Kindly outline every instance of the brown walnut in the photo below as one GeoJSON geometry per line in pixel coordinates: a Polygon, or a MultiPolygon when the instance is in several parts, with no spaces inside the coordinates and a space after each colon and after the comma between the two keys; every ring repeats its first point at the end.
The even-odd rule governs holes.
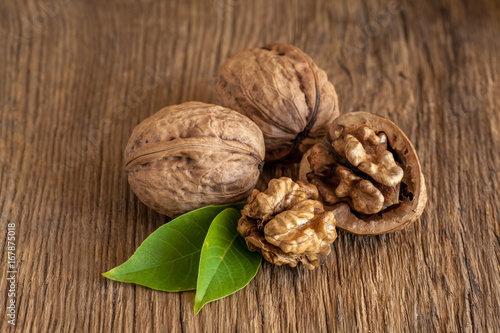
{"type": "Polygon", "coordinates": [[[300,161],[302,154],[326,134],[334,118],[339,115],[337,97],[334,87],[328,80],[326,73],[318,67],[306,53],[291,45],[277,43],[258,48],[239,51],[227,60],[221,67],[215,81],[215,92],[218,104],[231,108],[247,116],[257,124],[264,134],[266,149],[266,162],[275,162],[280,163],[300,161]]]}
{"type": "Polygon", "coordinates": [[[365,112],[353,112],[338,117],[333,123],[325,140],[316,144],[303,157],[300,168],[300,179],[316,185],[325,208],[334,212],[338,228],[357,234],[380,234],[401,229],[416,220],[422,213],[427,200],[425,181],[415,149],[405,134],[392,122],[384,118],[365,112]]]}
{"type": "Polygon", "coordinates": [[[196,102],[188,102],[183,104],[166,107],[140,123],[133,131],[124,153],[125,167],[131,187],[141,201],[156,211],[171,217],[175,217],[184,213],[204,206],[239,202],[246,199],[256,184],[262,168],[265,151],[262,132],[251,120],[239,113],[224,107],[196,102]]]}
{"type": "Polygon", "coordinates": [[[322,203],[318,201],[318,191],[314,185],[304,183],[300,181],[294,182],[289,178],[283,177],[278,179],[274,179],[269,182],[268,189],[263,192],[254,189],[242,211],[242,216],[238,223],[238,231],[245,239],[250,250],[260,252],[267,261],[277,265],[287,264],[294,268],[300,261],[308,269],[313,269],[326,261],[326,257],[330,252],[330,246],[336,238],[335,219],[333,213],[324,210],[322,203]]]}

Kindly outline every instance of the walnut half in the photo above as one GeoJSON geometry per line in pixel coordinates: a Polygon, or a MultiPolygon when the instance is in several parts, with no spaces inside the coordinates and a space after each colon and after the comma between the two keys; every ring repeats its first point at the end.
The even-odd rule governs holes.
{"type": "Polygon", "coordinates": [[[271,180],[267,190],[263,192],[254,189],[246,205],[242,211],[242,216],[238,223],[238,231],[245,239],[250,250],[260,252],[267,261],[277,265],[287,264],[294,268],[299,262],[311,270],[325,262],[327,256],[330,252],[330,246],[337,237],[335,226],[336,222],[333,213],[324,210],[322,203],[318,201],[318,191],[314,185],[304,183],[300,181],[294,182],[289,178],[284,177],[271,180]]]}
{"type": "Polygon", "coordinates": [[[315,145],[304,155],[300,170],[300,179],[311,183],[318,187],[321,201],[325,204],[325,208],[334,212],[339,228],[355,234],[380,234],[401,229],[418,218],[424,209],[427,200],[425,183],[418,158],[413,146],[404,133],[392,122],[384,118],[365,112],[354,112],[343,115],[335,120],[325,140],[315,145]]]}

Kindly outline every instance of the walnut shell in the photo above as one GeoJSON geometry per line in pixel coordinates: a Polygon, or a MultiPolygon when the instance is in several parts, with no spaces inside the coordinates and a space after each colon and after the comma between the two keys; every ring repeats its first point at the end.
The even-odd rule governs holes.
{"type": "Polygon", "coordinates": [[[353,112],[341,116],[335,120],[325,140],[317,144],[308,151],[302,159],[299,174],[300,179],[310,182],[318,187],[320,198],[326,208],[335,214],[338,228],[356,234],[376,235],[401,229],[417,219],[423,211],[427,200],[425,181],[415,149],[403,131],[389,120],[366,112],[353,112]]]}
{"type": "Polygon", "coordinates": [[[265,151],[263,135],[259,128],[251,120],[239,113],[224,107],[196,102],[188,102],[183,104],[166,107],[140,123],[133,131],[124,153],[125,167],[130,185],[137,196],[143,203],[162,214],[173,217],[204,206],[239,202],[246,199],[256,184],[262,168],[265,151]]]}
{"type": "Polygon", "coordinates": [[[298,162],[303,153],[326,134],[332,122],[339,114],[337,97],[334,87],[328,80],[326,73],[317,66],[309,56],[299,49],[291,45],[277,43],[258,48],[239,51],[231,57],[221,66],[215,81],[215,93],[218,103],[242,113],[254,121],[263,132],[266,146],[266,162],[298,162]]]}

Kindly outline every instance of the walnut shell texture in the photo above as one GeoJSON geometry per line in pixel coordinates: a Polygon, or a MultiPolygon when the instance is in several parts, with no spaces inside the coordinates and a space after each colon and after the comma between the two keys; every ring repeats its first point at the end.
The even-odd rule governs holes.
{"type": "Polygon", "coordinates": [[[155,210],[170,217],[175,217],[189,211],[205,206],[239,202],[246,199],[256,184],[262,168],[265,151],[263,135],[258,126],[244,115],[224,107],[197,102],[188,102],[183,104],[170,106],[159,111],[136,126],[129,140],[124,153],[125,167],[130,185],[137,196],[143,203],[155,210]]]}
{"type": "Polygon", "coordinates": [[[422,213],[427,200],[425,181],[415,149],[401,129],[389,120],[366,112],[351,112],[338,117],[333,123],[325,140],[312,147],[304,156],[301,162],[299,178],[317,186],[320,194],[320,200],[324,203],[325,208],[334,212],[338,228],[355,234],[374,235],[400,230],[416,220],[422,213]]]}
{"type": "Polygon", "coordinates": [[[299,181],[295,182],[285,176],[278,179],[273,179],[269,182],[268,189],[263,192],[254,189],[245,206],[241,212],[242,216],[238,222],[238,231],[245,239],[250,250],[260,252],[267,261],[277,265],[287,264],[293,268],[299,263],[311,270],[325,262],[327,257],[331,250],[330,246],[337,237],[335,226],[335,218],[333,213],[324,209],[323,204],[318,200],[318,189],[313,185],[299,181]]]}
{"type": "Polygon", "coordinates": [[[263,132],[266,146],[266,162],[288,163],[300,161],[300,157],[315,143],[326,134],[333,120],[339,115],[337,95],[325,72],[319,68],[309,56],[298,48],[288,44],[275,43],[259,48],[243,50],[236,53],[221,66],[215,81],[215,93],[218,104],[231,108],[247,116],[255,122],[263,132]]]}

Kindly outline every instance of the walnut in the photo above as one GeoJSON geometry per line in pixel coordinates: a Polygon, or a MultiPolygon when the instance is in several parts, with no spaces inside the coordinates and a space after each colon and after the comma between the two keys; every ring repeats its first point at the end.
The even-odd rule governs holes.
{"type": "MultiPolygon", "coordinates": [[[[351,199],[354,210],[366,214],[374,214],[382,210],[385,198],[379,190],[369,181],[357,176],[350,170],[339,165],[336,169],[336,176],[339,180],[339,184],[335,190],[335,195],[339,198],[347,197],[351,199]]],[[[341,200],[336,200],[337,202],[341,200]]]]}
{"type": "Polygon", "coordinates": [[[392,122],[384,118],[364,112],[353,112],[338,117],[333,123],[325,140],[316,144],[303,157],[300,168],[300,179],[316,185],[325,208],[334,212],[338,228],[357,234],[380,234],[401,229],[416,220],[422,213],[427,200],[425,181],[415,149],[404,133],[392,122]]]}
{"type": "Polygon", "coordinates": [[[267,191],[261,192],[254,189],[245,206],[238,224],[238,231],[245,239],[250,250],[260,252],[267,261],[277,265],[287,264],[294,268],[300,261],[308,269],[313,269],[326,261],[326,257],[330,252],[330,245],[336,239],[335,218],[333,213],[324,210],[322,203],[318,201],[318,191],[314,185],[304,183],[300,181],[294,182],[288,177],[270,180],[267,191]]]}
{"type": "Polygon", "coordinates": [[[215,81],[215,94],[219,104],[238,111],[252,119],[263,131],[266,148],[266,162],[299,162],[301,156],[315,143],[326,134],[334,118],[339,115],[337,97],[334,87],[328,80],[326,73],[318,67],[309,56],[299,49],[291,45],[277,43],[258,48],[239,51],[225,62],[221,67],[215,81]]]}
{"type": "Polygon", "coordinates": [[[168,216],[173,217],[204,206],[239,202],[246,199],[256,184],[262,168],[265,151],[262,132],[251,120],[239,113],[223,107],[196,102],[190,102],[182,104],[166,107],[140,123],[133,131],[124,153],[125,167],[131,187],[140,200],[153,209],[168,216]]]}

